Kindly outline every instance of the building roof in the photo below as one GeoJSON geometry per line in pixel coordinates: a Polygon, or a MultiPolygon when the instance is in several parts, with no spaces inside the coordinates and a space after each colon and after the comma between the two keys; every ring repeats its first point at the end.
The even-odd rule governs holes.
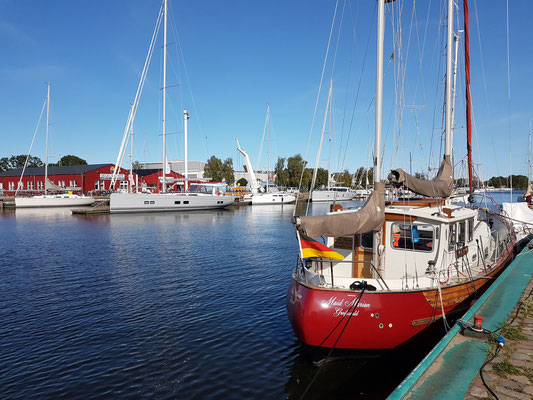
{"type": "MultiPolygon", "coordinates": [[[[110,162],[105,164],[76,165],[74,166],[48,166],[48,175],[68,175],[83,174],[94,170],[112,165],[110,162]]],[[[43,165],[43,167],[39,167],[27,168],[24,173],[25,176],[44,176],[45,169],[43,165]]],[[[16,168],[18,169],[13,169],[2,172],[0,172],[0,177],[14,177],[12,176],[20,177],[22,173],[23,168],[16,168]]]]}

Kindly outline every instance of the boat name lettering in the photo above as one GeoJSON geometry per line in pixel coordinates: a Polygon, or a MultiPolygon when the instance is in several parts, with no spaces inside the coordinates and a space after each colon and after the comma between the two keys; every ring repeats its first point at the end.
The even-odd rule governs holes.
{"type": "MultiPolygon", "coordinates": [[[[321,302],[322,306],[339,306],[352,307],[355,303],[357,301],[357,297],[351,300],[337,299],[337,297],[336,296],[332,296],[326,301],[322,300],[321,302]]],[[[357,308],[369,308],[371,304],[363,302],[360,302],[357,306],[357,308]]]]}
{"type": "Polygon", "coordinates": [[[357,310],[350,312],[347,310],[342,309],[344,308],[336,308],[333,314],[334,317],[338,317],[340,316],[344,317],[347,314],[351,314],[354,316],[358,316],[359,314],[359,310],[357,310]]]}

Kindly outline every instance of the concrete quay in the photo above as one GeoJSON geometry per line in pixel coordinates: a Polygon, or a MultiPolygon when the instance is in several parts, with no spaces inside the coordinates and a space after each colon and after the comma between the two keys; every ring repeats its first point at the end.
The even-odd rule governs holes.
{"type": "MultiPolygon", "coordinates": [[[[505,344],[496,357],[483,367],[483,378],[488,386],[500,399],[525,400],[533,399],[533,278],[522,294],[519,302],[511,314],[509,319],[500,332],[505,339],[505,344]]],[[[492,399],[494,397],[483,383],[479,373],[470,386],[464,399],[469,400],[492,399]]],[[[486,361],[489,361],[494,351],[493,347],[486,361]]]]}

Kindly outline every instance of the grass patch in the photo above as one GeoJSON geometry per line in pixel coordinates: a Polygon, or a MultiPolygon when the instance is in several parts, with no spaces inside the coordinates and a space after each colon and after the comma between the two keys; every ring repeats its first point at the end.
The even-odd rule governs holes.
{"type": "Polygon", "coordinates": [[[527,299],[529,300],[524,301],[522,305],[522,312],[525,317],[526,317],[532,314],[533,312],[533,299],[527,299]]]}
{"type": "Polygon", "coordinates": [[[520,328],[511,326],[506,322],[505,322],[501,324],[500,335],[504,337],[507,340],[524,340],[528,338],[524,335],[523,335],[520,328]]]}
{"type": "Polygon", "coordinates": [[[521,373],[520,369],[519,369],[507,361],[503,361],[501,362],[495,363],[492,367],[495,373],[500,376],[505,376],[509,374],[516,375],[520,375],[521,373]]]}

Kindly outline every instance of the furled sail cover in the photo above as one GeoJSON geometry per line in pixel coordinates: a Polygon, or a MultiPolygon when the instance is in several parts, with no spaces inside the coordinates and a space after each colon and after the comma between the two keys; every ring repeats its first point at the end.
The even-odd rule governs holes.
{"type": "Polygon", "coordinates": [[[418,194],[433,197],[446,197],[450,196],[453,190],[454,183],[453,172],[449,156],[445,156],[442,162],[436,177],[432,180],[425,180],[416,178],[410,175],[401,169],[392,170],[388,177],[389,181],[396,186],[402,186],[418,194]]]}
{"type": "Polygon", "coordinates": [[[300,222],[297,227],[311,237],[327,236],[334,237],[351,235],[370,232],[380,227],[384,223],[385,195],[384,183],[380,182],[375,184],[374,190],[363,207],[357,211],[353,212],[342,212],[326,215],[316,216],[300,217],[300,222]]]}

